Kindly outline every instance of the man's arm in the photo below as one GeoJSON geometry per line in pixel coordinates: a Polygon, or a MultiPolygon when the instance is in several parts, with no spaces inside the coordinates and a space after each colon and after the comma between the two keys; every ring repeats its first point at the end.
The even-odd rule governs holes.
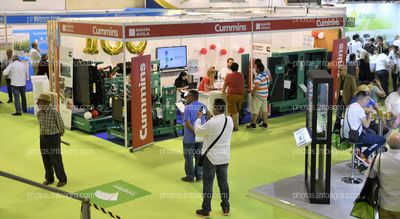
{"type": "Polygon", "coordinates": [[[188,129],[194,132],[194,128],[191,124],[189,120],[185,120],[185,124],[188,129]]]}
{"type": "Polygon", "coordinates": [[[214,130],[213,129],[212,121],[208,121],[202,125],[201,126],[201,122],[202,112],[198,112],[197,120],[195,121],[194,126],[194,130],[196,135],[202,135],[202,136],[206,135],[213,134],[214,130]]]}
{"type": "Polygon", "coordinates": [[[224,80],[223,88],[222,89],[222,93],[226,93],[227,84],[227,80],[224,80]]]}
{"type": "Polygon", "coordinates": [[[59,112],[55,112],[56,114],[56,124],[60,132],[60,134],[62,137],[65,131],[64,126],[64,125],[61,115],[59,112]]]}
{"type": "Polygon", "coordinates": [[[368,128],[369,127],[372,120],[372,113],[368,113],[367,116],[367,117],[362,118],[362,123],[365,128],[368,128]]]}
{"type": "Polygon", "coordinates": [[[10,63],[4,71],[3,70],[3,75],[6,76],[10,74],[11,69],[12,65],[10,63]]]}

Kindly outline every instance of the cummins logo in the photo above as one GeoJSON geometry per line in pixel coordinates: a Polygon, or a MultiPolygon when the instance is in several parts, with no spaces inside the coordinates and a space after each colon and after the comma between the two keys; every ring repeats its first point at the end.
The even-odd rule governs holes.
{"type": "Polygon", "coordinates": [[[141,114],[142,124],[140,132],[140,138],[141,140],[145,140],[147,137],[147,122],[148,124],[147,117],[147,101],[146,82],[146,65],[147,64],[143,63],[141,64],[140,65],[140,81],[139,85],[141,92],[141,114]]]}
{"type": "Polygon", "coordinates": [[[334,19],[336,20],[317,20],[316,24],[318,28],[319,27],[323,27],[338,26],[340,25],[340,23],[338,19],[334,19]]]}
{"type": "Polygon", "coordinates": [[[113,37],[117,37],[119,36],[118,31],[119,30],[115,30],[110,27],[109,29],[99,28],[98,28],[95,26],[93,26],[92,31],[94,35],[106,36],[113,37]]]}
{"type": "Polygon", "coordinates": [[[239,32],[248,30],[246,25],[242,25],[239,23],[238,23],[234,25],[226,25],[216,24],[215,27],[215,31],[218,32],[239,32]]]}

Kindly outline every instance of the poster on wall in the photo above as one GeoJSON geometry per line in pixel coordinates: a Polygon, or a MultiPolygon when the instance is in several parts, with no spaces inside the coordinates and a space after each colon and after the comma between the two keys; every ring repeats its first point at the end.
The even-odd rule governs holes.
{"type": "Polygon", "coordinates": [[[132,145],[133,149],[137,149],[148,145],[154,142],[154,137],[152,119],[152,108],[151,89],[147,89],[151,87],[151,60],[150,55],[134,57],[131,60],[132,65],[131,82],[131,96],[136,98],[140,98],[140,103],[131,101],[131,112],[126,113],[131,113],[132,135],[132,145]]]}
{"type": "Polygon", "coordinates": [[[12,27],[10,26],[9,25],[6,29],[5,26],[0,26],[0,56],[3,57],[4,57],[6,53],[6,49],[11,48],[12,48],[13,42],[12,31],[12,27]]]}
{"type": "Polygon", "coordinates": [[[315,41],[314,37],[309,34],[303,34],[303,47],[309,48],[313,48],[314,46],[314,41],[315,41]]]}
{"type": "Polygon", "coordinates": [[[364,41],[371,37],[375,38],[379,35],[383,36],[389,41],[393,40],[394,35],[398,32],[400,27],[396,25],[400,22],[394,22],[400,20],[400,4],[394,3],[383,4],[379,3],[371,3],[367,4],[350,4],[346,5],[346,16],[354,18],[354,27],[349,26],[345,28],[346,37],[350,37],[357,32],[361,36],[364,41]]]}
{"type": "Polygon", "coordinates": [[[60,71],[59,80],[59,100],[60,112],[63,119],[64,124],[67,129],[71,129],[72,121],[72,111],[74,107],[73,98],[73,48],[60,47],[59,53],[60,55],[59,73],[60,71]]]}

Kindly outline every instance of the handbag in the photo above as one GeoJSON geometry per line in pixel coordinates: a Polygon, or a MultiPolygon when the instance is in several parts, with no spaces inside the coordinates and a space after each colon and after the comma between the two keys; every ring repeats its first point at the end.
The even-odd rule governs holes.
{"type": "Polygon", "coordinates": [[[348,140],[351,142],[355,142],[356,144],[359,140],[359,135],[360,137],[358,130],[361,128],[362,124],[359,126],[357,130],[353,130],[350,125],[348,117],[349,109],[350,111],[350,105],[347,110],[346,116],[346,120],[349,128],[349,133],[348,140]]]}
{"type": "MultiPolygon", "coordinates": [[[[350,215],[357,218],[368,219],[374,219],[379,207],[379,191],[380,185],[379,180],[381,155],[379,152],[379,159],[378,166],[377,177],[371,179],[369,174],[359,195],[355,201],[354,206],[352,210],[350,215]]],[[[373,168],[376,159],[377,159],[378,155],[376,155],[372,163],[370,173],[373,168]]]]}
{"type": "Polygon", "coordinates": [[[201,167],[203,164],[206,156],[208,152],[216,143],[220,138],[225,130],[227,122],[227,117],[225,117],[225,122],[223,128],[221,132],[208,148],[206,150],[204,154],[200,156],[198,161],[197,164],[197,165],[201,167]]]}

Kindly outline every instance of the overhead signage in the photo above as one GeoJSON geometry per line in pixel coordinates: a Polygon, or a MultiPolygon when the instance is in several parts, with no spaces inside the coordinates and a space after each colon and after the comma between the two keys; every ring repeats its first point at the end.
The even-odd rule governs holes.
{"type": "Polygon", "coordinates": [[[251,21],[239,21],[237,22],[219,22],[197,23],[171,24],[155,25],[140,25],[130,26],[126,27],[126,38],[136,38],[155,37],[178,36],[198,35],[209,34],[239,33],[251,32],[251,21]]]}
{"type": "MultiPolygon", "coordinates": [[[[224,22],[182,23],[150,24],[125,26],[125,37],[128,39],[135,39],[146,38],[184,36],[207,35],[240,33],[259,32],[282,30],[303,29],[334,28],[344,27],[344,17],[334,17],[330,18],[296,18],[276,20],[268,20],[264,19],[260,20],[234,21],[224,22]]],[[[80,35],[84,35],[115,38],[122,39],[122,25],[103,25],[84,23],[61,22],[61,33],[66,33],[80,35]]]]}
{"type": "Polygon", "coordinates": [[[321,28],[342,27],[344,24],[344,17],[334,17],[332,18],[296,18],[281,20],[259,20],[254,21],[253,26],[253,31],[257,32],[258,31],[272,31],[279,30],[298,29],[321,28]]]}
{"type": "Polygon", "coordinates": [[[79,23],[74,23],[60,22],[60,32],[62,33],[94,36],[101,37],[118,38],[122,38],[122,26],[112,25],[93,24],[79,23]]]}
{"type": "MultiPolygon", "coordinates": [[[[55,20],[61,18],[74,18],[97,17],[111,17],[134,16],[157,16],[164,15],[166,11],[159,11],[161,10],[154,11],[150,11],[153,9],[145,9],[149,12],[144,11],[138,12],[115,12],[109,13],[111,12],[103,13],[83,13],[75,14],[71,13],[67,14],[47,14],[25,15],[9,15],[5,16],[7,24],[43,24],[48,22],[46,21],[55,20]]],[[[4,17],[0,16],[0,23],[4,23],[4,17]]]]}

